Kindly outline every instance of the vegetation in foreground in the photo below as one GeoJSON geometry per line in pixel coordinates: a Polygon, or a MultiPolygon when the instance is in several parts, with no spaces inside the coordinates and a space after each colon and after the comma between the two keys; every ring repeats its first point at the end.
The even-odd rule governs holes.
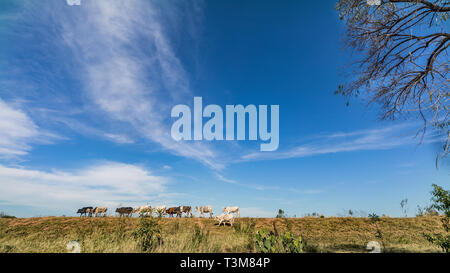
{"type": "Polygon", "coordinates": [[[424,234],[446,234],[441,222],[443,216],[423,216],[411,218],[397,218],[381,217],[375,223],[371,218],[337,217],[320,218],[315,217],[293,218],[238,218],[234,226],[218,226],[214,220],[198,218],[127,218],[111,217],[89,218],[70,217],[8,218],[0,218],[0,252],[67,252],[66,246],[69,241],[78,241],[82,252],[290,252],[367,252],[366,246],[369,241],[377,241],[384,246],[383,252],[443,252],[440,247],[429,242],[424,234]],[[263,241],[271,241],[270,245],[263,241]],[[382,238],[377,237],[381,232],[382,238]]]}

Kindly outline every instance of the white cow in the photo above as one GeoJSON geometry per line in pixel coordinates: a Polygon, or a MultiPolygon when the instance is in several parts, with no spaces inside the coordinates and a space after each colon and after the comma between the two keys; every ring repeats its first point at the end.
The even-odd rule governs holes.
{"type": "Polygon", "coordinates": [[[158,215],[156,216],[164,215],[166,211],[166,206],[164,205],[160,205],[162,206],[156,206],[153,211],[158,215]]]}
{"type": "Polygon", "coordinates": [[[234,206],[230,206],[223,208],[223,212],[227,213],[225,214],[236,213],[237,217],[240,217],[239,208],[240,207],[234,206]]]}
{"type": "Polygon", "coordinates": [[[133,213],[139,213],[137,214],[141,217],[142,216],[151,216],[152,212],[152,210],[151,206],[147,205],[145,206],[140,206],[133,210],[133,213]]]}
{"type": "Polygon", "coordinates": [[[235,218],[233,214],[226,214],[224,213],[218,216],[215,216],[215,221],[216,219],[219,223],[219,227],[222,223],[225,225],[225,223],[230,223],[231,226],[233,226],[234,220],[235,218]]]}
{"type": "Polygon", "coordinates": [[[95,216],[95,217],[100,216],[106,217],[107,207],[96,207],[93,211],[93,212],[95,216]]]}
{"type": "Polygon", "coordinates": [[[203,217],[203,213],[208,213],[210,214],[210,218],[212,218],[213,210],[212,212],[212,207],[210,206],[201,206],[197,207],[196,205],[195,210],[196,212],[200,212],[201,216],[202,217],[203,217]]]}

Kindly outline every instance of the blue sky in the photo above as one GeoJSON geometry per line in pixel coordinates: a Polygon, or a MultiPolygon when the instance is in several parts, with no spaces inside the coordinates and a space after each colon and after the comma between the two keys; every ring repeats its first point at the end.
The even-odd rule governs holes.
{"type": "Polygon", "coordinates": [[[117,206],[158,205],[212,205],[216,213],[226,205],[238,205],[245,216],[272,217],[280,207],[289,215],[301,216],[313,212],[337,216],[349,209],[401,216],[400,201],[408,197],[409,214],[413,215],[417,206],[429,204],[431,183],[449,187],[448,163],[436,169],[434,163],[440,145],[433,136],[426,136],[421,146],[414,135],[420,123],[414,120],[379,121],[379,107],[354,100],[346,107],[346,99],[333,94],[338,85],[345,81],[346,67],[355,56],[343,49],[343,25],[334,9],[334,1],[216,1],[82,1],[80,6],[68,6],[65,1],[2,1],[0,5],[0,193],[0,210],[19,216],[56,215],[73,215],[78,207],[106,205],[112,209],[117,206]],[[194,96],[203,96],[203,104],[218,104],[224,108],[228,104],[280,105],[280,145],[276,152],[260,152],[258,141],[175,141],[170,137],[171,109],[176,104],[192,105],[194,96]]]}

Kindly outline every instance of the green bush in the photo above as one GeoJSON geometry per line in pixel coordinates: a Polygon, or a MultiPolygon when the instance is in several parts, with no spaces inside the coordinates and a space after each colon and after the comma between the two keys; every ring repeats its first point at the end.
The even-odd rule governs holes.
{"type": "Polygon", "coordinates": [[[431,243],[435,244],[441,247],[444,252],[449,253],[450,251],[450,191],[446,190],[439,186],[433,184],[432,198],[433,204],[431,207],[439,212],[443,212],[444,214],[441,220],[442,221],[442,225],[445,231],[445,234],[424,234],[425,238],[431,243]]]}
{"type": "Polygon", "coordinates": [[[290,232],[286,232],[285,234],[277,235],[273,231],[268,232],[262,229],[261,229],[256,232],[255,239],[255,247],[257,252],[262,253],[303,253],[304,251],[305,243],[301,236],[295,236],[290,232]]]}
{"type": "Polygon", "coordinates": [[[145,252],[150,251],[154,248],[163,244],[162,234],[161,232],[161,228],[157,220],[151,218],[141,217],[139,223],[137,227],[133,233],[134,237],[138,240],[139,244],[140,250],[145,252]]]}
{"type": "Polygon", "coordinates": [[[368,216],[372,223],[376,223],[376,222],[380,221],[380,217],[375,213],[372,213],[368,215],[368,216]]]}
{"type": "Polygon", "coordinates": [[[277,218],[286,218],[286,216],[284,210],[280,209],[279,209],[277,214],[276,217],[277,218]]]}

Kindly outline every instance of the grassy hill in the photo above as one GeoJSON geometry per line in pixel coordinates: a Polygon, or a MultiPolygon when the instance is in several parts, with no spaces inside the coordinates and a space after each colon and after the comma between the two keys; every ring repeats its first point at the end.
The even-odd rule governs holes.
{"type": "MultiPolygon", "coordinates": [[[[440,252],[439,248],[428,243],[422,234],[443,232],[439,217],[425,216],[410,218],[381,218],[377,224],[382,233],[383,240],[376,237],[377,229],[376,225],[367,218],[339,217],[319,218],[308,217],[302,218],[242,218],[237,220],[234,227],[226,226],[219,227],[214,220],[197,218],[170,219],[166,218],[160,219],[158,223],[162,231],[163,244],[151,250],[155,252],[251,252],[255,251],[252,236],[258,228],[263,228],[269,230],[276,228],[278,232],[290,231],[295,234],[300,235],[307,241],[307,252],[366,252],[365,248],[368,242],[374,240],[385,244],[384,252],[440,252]]],[[[67,252],[66,245],[69,241],[75,240],[79,242],[83,252],[140,252],[139,245],[133,234],[139,224],[140,219],[111,217],[98,218],[60,217],[41,217],[38,218],[0,219],[0,252],[67,252]]]]}

